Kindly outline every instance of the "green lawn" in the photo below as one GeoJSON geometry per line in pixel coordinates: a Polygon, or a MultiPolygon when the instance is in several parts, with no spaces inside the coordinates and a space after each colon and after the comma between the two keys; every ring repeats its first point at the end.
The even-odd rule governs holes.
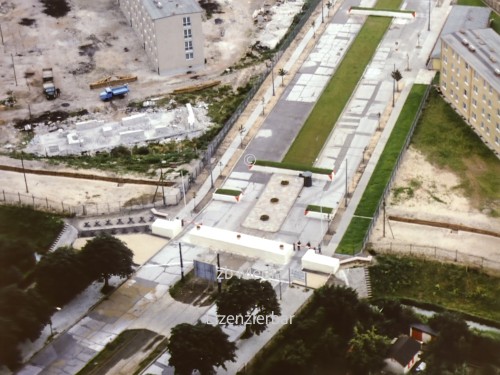
{"type": "MultiPolygon", "coordinates": [[[[288,162],[312,165],[323,146],[349,99],[352,93],[378,46],[392,19],[385,17],[376,17],[370,16],[367,20],[332,78],[314,107],[309,116],[284,158],[282,162],[288,162]]],[[[384,8],[389,7],[384,3],[384,8]]]]}
{"type": "Polygon", "coordinates": [[[450,264],[445,264],[408,257],[382,256],[378,255],[376,265],[369,267],[373,298],[402,298],[436,305],[449,309],[462,312],[475,317],[491,320],[500,323],[500,278],[489,276],[474,269],[450,264]]]}
{"type": "Polygon", "coordinates": [[[415,148],[422,152],[431,163],[439,167],[452,171],[458,175],[461,181],[458,187],[469,197],[472,204],[479,209],[490,209],[493,216],[500,216],[500,160],[484,144],[481,140],[454,110],[439,95],[436,91],[432,90],[429,97],[429,101],[423,114],[416,128],[412,141],[415,148]]]}
{"type": "Polygon", "coordinates": [[[0,206],[0,236],[9,239],[14,239],[21,238],[27,241],[30,246],[39,253],[45,253],[49,248],[63,227],[63,222],[59,217],[46,213],[34,210],[28,207],[6,206],[0,206]]]}
{"type": "MultiPolygon", "coordinates": [[[[387,143],[355,212],[356,216],[372,218],[374,214],[391,175],[400,152],[408,135],[409,130],[414,120],[428,86],[418,84],[413,86],[387,143]]],[[[349,226],[336,251],[340,253],[353,254],[361,250],[362,243],[370,223],[369,219],[354,217],[349,226]]]]}

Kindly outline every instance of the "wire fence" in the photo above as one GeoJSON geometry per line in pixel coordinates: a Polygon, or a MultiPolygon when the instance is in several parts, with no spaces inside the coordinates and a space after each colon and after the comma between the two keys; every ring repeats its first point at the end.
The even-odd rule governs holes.
{"type": "Polygon", "coordinates": [[[385,201],[390,192],[393,182],[395,178],[405,152],[408,147],[410,142],[416,126],[421,116],[424,107],[431,89],[433,85],[428,85],[426,90],[421,101],[411,126],[409,130],[405,141],[400,151],[394,167],[390,177],[386,186],[381,196],[374,214],[367,231],[365,236],[363,242],[361,249],[358,254],[364,251],[368,243],[373,230],[381,211],[384,207],[385,201]]]}
{"type": "Polygon", "coordinates": [[[63,201],[58,201],[44,197],[39,197],[28,194],[22,194],[19,192],[8,192],[3,189],[0,195],[0,204],[30,207],[37,210],[71,216],[96,216],[119,213],[129,213],[135,210],[157,208],[166,207],[161,198],[161,191],[158,195],[159,201],[152,202],[143,197],[137,198],[133,205],[125,202],[87,203],[79,205],[68,204],[63,201]]]}
{"type": "Polygon", "coordinates": [[[448,263],[458,263],[482,270],[488,273],[497,275],[500,274],[500,262],[480,256],[462,252],[457,250],[444,249],[434,246],[419,245],[413,244],[393,242],[387,243],[368,243],[367,247],[375,251],[375,252],[392,254],[395,253],[403,253],[423,258],[442,261],[448,263]]]}

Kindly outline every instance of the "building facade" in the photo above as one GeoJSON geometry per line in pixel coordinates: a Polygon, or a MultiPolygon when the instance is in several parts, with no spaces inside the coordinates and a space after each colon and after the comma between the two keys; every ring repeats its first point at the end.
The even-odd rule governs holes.
{"type": "Polygon", "coordinates": [[[183,74],[195,71],[204,67],[204,39],[202,29],[202,20],[203,10],[198,4],[196,0],[120,0],[120,8],[143,44],[144,49],[154,70],[160,75],[166,75],[183,74]]]}
{"type": "Polygon", "coordinates": [[[461,31],[452,33],[441,37],[441,61],[440,88],[445,98],[463,118],[467,121],[486,144],[500,157],[500,37],[493,29],[482,29],[461,31]]]}

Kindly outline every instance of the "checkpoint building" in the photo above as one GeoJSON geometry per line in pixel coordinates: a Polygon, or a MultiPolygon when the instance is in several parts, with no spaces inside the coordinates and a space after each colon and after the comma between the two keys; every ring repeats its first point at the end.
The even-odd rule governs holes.
{"type": "Polygon", "coordinates": [[[490,28],[471,30],[463,30],[445,35],[441,37],[441,55],[440,88],[445,98],[460,115],[468,122],[483,141],[490,148],[500,157],[500,36],[490,28]]]}
{"type": "Polygon", "coordinates": [[[204,53],[204,38],[202,30],[202,16],[204,11],[195,0],[120,0],[120,7],[130,25],[138,36],[154,70],[160,75],[168,75],[183,74],[203,68],[205,60],[204,53]]]}

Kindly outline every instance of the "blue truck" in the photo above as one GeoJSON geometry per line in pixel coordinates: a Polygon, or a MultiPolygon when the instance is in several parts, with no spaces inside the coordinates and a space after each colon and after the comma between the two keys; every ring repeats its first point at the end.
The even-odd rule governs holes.
{"type": "Polygon", "coordinates": [[[124,85],[113,87],[109,87],[105,88],[105,90],[100,93],[100,99],[104,101],[110,100],[116,97],[124,97],[129,91],[128,85],[126,84],[124,85]]]}

